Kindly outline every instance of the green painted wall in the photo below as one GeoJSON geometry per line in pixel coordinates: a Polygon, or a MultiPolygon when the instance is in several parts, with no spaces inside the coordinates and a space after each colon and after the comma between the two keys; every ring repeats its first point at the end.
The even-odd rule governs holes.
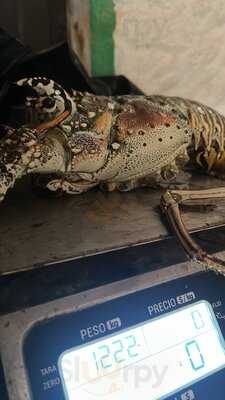
{"type": "Polygon", "coordinates": [[[114,49],[114,45],[113,34],[115,29],[116,23],[115,9],[114,8],[113,0],[90,0],[90,20],[91,42],[91,67],[93,76],[106,75],[113,75],[115,71],[114,49]]]}

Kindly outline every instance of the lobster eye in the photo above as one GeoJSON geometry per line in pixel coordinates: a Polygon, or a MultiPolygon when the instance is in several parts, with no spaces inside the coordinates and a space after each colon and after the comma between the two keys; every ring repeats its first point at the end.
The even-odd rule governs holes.
{"type": "Polygon", "coordinates": [[[45,77],[43,77],[41,83],[46,86],[50,84],[50,79],[49,79],[45,77]]]}
{"type": "Polygon", "coordinates": [[[39,83],[39,79],[37,78],[33,78],[32,81],[32,86],[34,86],[34,87],[38,85],[39,83]]]}
{"type": "Polygon", "coordinates": [[[55,105],[55,100],[51,97],[47,97],[43,100],[42,105],[45,109],[52,109],[55,105]]]}

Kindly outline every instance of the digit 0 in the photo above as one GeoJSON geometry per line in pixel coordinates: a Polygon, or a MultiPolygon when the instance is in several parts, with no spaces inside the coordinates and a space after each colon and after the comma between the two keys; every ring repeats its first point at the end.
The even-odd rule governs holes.
{"type": "Polygon", "coordinates": [[[204,367],[205,365],[204,357],[203,356],[201,352],[200,348],[198,344],[194,339],[193,341],[189,342],[185,345],[185,348],[187,353],[192,367],[194,371],[196,371],[204,367]]]}

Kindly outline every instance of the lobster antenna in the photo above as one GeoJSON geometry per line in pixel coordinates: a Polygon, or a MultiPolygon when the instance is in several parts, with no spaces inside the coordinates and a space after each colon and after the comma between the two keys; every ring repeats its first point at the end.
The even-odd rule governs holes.
{"type": "Polygon", "coordinates": [[[54,119],[52,121],[41,123],[43,124],[38,125],[35,129],[38,135],[39,134],[40,134],[47,130],[48,130],[55,127],[61,123],[70,115],[70,111],[67,110],[63,112],[54,119]]]}

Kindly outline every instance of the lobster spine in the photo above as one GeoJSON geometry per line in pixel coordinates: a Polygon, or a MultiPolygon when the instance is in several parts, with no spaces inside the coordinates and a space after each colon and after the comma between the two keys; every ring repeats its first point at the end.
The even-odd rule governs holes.
{"type": "Polygon", "coordinates": [[[199,166],[208,172],[217,173],[218,169],[221,174],[221,167],[225,171],[225,127],[225,117],[210,107],[196,101],[193,101],[176,97],[171,97],[157,96],[159,103],[163,105],[163,102],[171,107],[171,111],[176,113],[186,119],[193,132],[189,147],[189,155],[191,160],[199,166]]]}

